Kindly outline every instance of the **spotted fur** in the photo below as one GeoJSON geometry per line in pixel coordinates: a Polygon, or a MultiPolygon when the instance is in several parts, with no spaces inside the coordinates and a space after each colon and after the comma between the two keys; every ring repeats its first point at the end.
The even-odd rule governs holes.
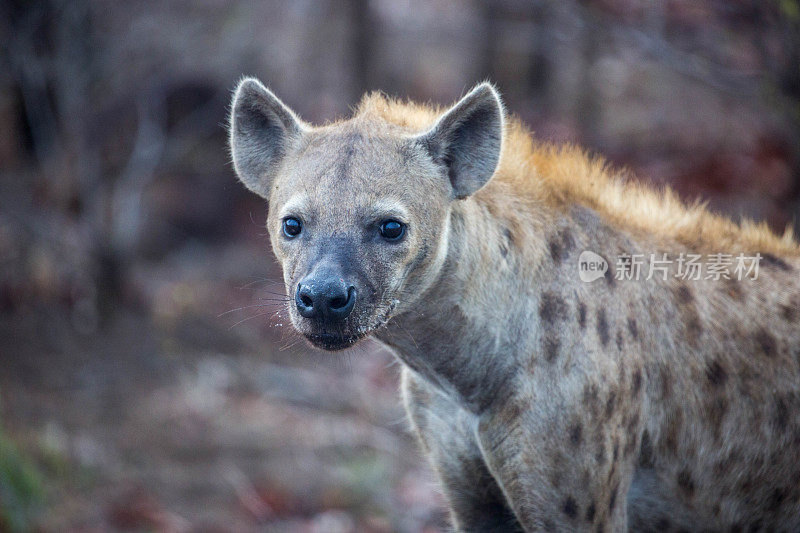
{"type": "MultiPolygon", "coordinates": [[[[363,286],[357,310],[338,333],[360,338],[370,334],[391,348],[403,365],[403,397],[411,425],[440,480],[458,531],[591,531],[800,530],[800,248],[789,231],[780,237],[752,222],[735,223],[696,204],[685,206],[671,191],[655,191],[634,182],[577,148],[538,144],[520,122],[505,116],[495,90],[483,84],[449,110],[392,100],[378,93],[366,96],[351,118],[321,127],[308,126],[255,80],[244,80],[233,101],[231,137],[234,162],[242,182],[270,201],[268,227],[290,294],[300,274],[330,261],[348,262],[363,286]],[[667,279],[618,280],[610,269],[605,278],[588,284],[579,279],[576,260],[582,250],[592,250],[610,260],[624,253],[761,253],[764,258],[758,279],[680,281],[672,264],[667,279]],[[370,217],[389,212],[405,217],[410,233],[402,245],[391,248],[377,242],[367,228],[370,217]],[[288,213],[311,221],[303,243],[281,241],[280,220],[288,213]]],[[[305,335],[311,327],[289,308],[294,326],[305,335]]]]}

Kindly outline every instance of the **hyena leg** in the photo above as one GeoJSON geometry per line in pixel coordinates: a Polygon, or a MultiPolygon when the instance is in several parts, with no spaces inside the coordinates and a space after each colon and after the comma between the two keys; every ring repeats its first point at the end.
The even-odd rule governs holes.
{"type": "Polygon", "coordinates": [[[449,505],[452,522],[456,531],[471,532],[507,532],[522,531],[501,490],[487,468],[475,439],[475,419],[408,370],[404,369],[402,386],[405,405],[413,427],[438,477],[449,505]]]}
{"type": "Polygon", "coordinates": [[[594,419],[578,407],[558,397],[549,405],[547,399],[541,398],[534,402],[513,399],[497,409],[483,414],[477,427],[477,439],[488,468],[501,487],[520,524],[528,531],[588,531],[627,532],[627,496],[640,443],[641,428],[638,408],[624,409],[617,407],[606,417],[605,409],[594,419]]]}

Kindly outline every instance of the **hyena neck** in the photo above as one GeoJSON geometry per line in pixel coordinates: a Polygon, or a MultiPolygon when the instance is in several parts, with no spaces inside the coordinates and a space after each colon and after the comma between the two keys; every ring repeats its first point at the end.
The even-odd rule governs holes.
{"type": "Polygon", "coordinates": [[[447,257],[437,279],[419,299],[413,309],[393,318],[376,336],[394,350],[397,357],[412,370],[450,396],[459,399],[464,407],[476,413],[484,411],[494,402],[503,402],[519,369],[518,361],[531,352],[535,322],[535,274],[539,260],[534,251],[541,248],[538,243],[521,241],[534,239],[536,220],[516,221],[497,216],[489,206],[471,199],[459,203],[452,212],[447,257]],[[512,234],[524,225],[528,227],[526,236],[512,234]]]}

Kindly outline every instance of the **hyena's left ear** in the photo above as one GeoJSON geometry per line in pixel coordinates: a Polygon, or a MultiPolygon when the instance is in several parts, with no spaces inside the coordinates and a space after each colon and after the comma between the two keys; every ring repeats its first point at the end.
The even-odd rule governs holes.
{"type": "Polygon", "coordinates": [[[230,144],[234,166],[238,176],[246,187],[264,198],[268,198],[272,182],[291,144],[300,137],[306,126],[291,109],[255,78],[245,78],[239,83],[232,101],[230,121],[230,144]]]}
{"type": "Polygon", "coordinates": [[[471,91],[437,120],[432,129],[422,135],[419,139],[428,150],[435,161],[445,166],[456,198],[463,199],[474,193],[489,181],[496,169],[500,158],[503,132],[504,112],[500,97],[492,85],[488,83],[482,83],[471,91]]]}

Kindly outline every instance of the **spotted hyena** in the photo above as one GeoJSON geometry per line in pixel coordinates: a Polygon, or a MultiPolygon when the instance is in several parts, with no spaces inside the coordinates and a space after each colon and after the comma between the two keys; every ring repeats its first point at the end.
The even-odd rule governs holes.
{"type": "Polygon", "coordinates": [[[230,139],[236,171],[243,184],[269,202],[268,229],[275,254],[282,265],[292,325],[314,345],[329,350],[343,349],[370,335],[387,345],[402,363],[402,393],[412,426],[441,482],[456,529],[463,531],[557,530],[561,531],[800,530],[800,248],[789,233],[780,238],[761,225],[729,222],[699,206],[684,206],[670,191],[657,193],[631,182],[575,147],[539,144],[519,122],[506,116],[494,87],[482,83],[448,110],[398,102],[375,93],[364,98],[351,118],[318,128],[305,123],[257,80],[246,78],[238,85],[232,105],[230,139]],[[740,275],[711,266],[737,257],[760,258],[759,270],[740,275]],[[586,251],[595,259],[595,281],[582,280],[580,256],[586,251]],[[686,275],[684,258],[702,256],[705,269],[699,279],[686,275]]]}

